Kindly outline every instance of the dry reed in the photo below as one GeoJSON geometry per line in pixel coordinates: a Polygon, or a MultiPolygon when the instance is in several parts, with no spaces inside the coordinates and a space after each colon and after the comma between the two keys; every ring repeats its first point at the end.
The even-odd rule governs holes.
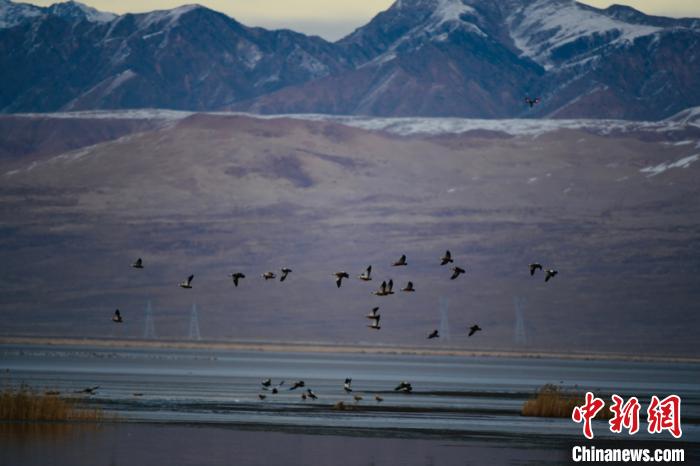
{"type": "MultiPolygon", "coordinates": [[[[558,386],[551,384],[546,384],[537,391],[535,398],[525,401],[521,412],[522,416],[540,417],[570,418],[575,407],[581,406],[585,403],[585,399],[584,395],[573,392],[567,392],[558,386]]],[[[613,416],[606,405],[596,416],[595,419],[608,419],[613,416]]]]}
{"type": "Polygon", "coordinates": [[[0,420],[7,421],[102,421],[104,417],[101,409],[95,408],[86,408],[80,405],[80,400],[72,398],[64,398],[50,394],[36,392],[24,386],[17,389],[5,388],[0,394],[0,420]]]}

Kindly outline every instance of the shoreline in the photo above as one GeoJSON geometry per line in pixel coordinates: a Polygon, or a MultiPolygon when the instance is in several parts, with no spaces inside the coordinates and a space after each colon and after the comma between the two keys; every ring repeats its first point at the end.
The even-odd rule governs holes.
{"type": "Polygon", "coordinates": [[[272,353],[290,351],[304,353],[316,353],[325,354],[330,353],[361,354],[365,353],[395,355],[438,356],[542,359],[587,360],[643,362],[666,362],[700,364],[700,357],[689,357],[603,353],[590,353],[500,350],[468,350],[456,348],[444,348],[436,349],[417,347],[387,346],[365,346],[335,345],[327,343],[211,341],[191,341],[187,342],[164,340],[109,339],[61,337],[0,336],[0,346],[7,345],[49,346],[64,347],[74,346],[81,347],[95,347],[107,349],[168,349],[191,350],[256,351],[272,353]]]}

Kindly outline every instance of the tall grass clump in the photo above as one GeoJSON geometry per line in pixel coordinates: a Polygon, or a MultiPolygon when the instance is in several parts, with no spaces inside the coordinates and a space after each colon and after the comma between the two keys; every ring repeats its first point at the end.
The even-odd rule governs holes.
{"type": "MultiPolygon", "coordinates": [[[[585,402],[585,395],[578,393],[565,391],[561,387],[551,384],[546,384],[537,391],[535,397],[525,402],[521,412],[523,416],[539,417],[570,418],[575,407],[582,406],[585,402]]],[[[596,419],[608,419],[613,416],[607,405],[596,415],[596,419]]]]}
{"type": "Polygon", "coordinates": [[[13,421],[103,421],[103,415],[101,409],[81,407],[79,400],[63,398],[57,396],[38,393],[24,386],[17,389],[5,388],[0,394],[0,420],[13,421]]]}

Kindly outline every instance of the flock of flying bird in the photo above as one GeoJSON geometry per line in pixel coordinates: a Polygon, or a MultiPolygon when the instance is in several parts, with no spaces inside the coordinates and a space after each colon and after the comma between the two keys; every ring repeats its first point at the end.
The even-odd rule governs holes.
{"type": "MultiPolygon", "coordinates": [[[[533,276],[537,270],[544,271],[545,275],[545,283],[557,275],[558,271],[554,269],[544,269],[540,263],[529,263],[530,276],[533,276]]],[[[386,296],[393,295],[393,279],[383,281],[378,289],[371,294],[378,296],[386,296]]],[[[379,308],[374,306],[366,317],[372,321],[368,327],[375,330],[381,330],[379,308]]],[[[334,272],[336,287],[341,288],[344,279],[349,279],[350,275],[344,271],[334,272]]],[[[240,281],[247,276],[240,272],[235,272],[229,275],[235,287],[239,287],[240,281]]],[[[358,278],[363,281],[372,281],[372,267],[370,264],[358,278]]],[[[451,253],[448,249],[440,259],[440,265],[443,266],[454,262],[451,253]]],[[[455,265],[452,269],[451,280],[455,280],[462,274],[466,273],[465,269],[455,265]]],[[[180,288],[193,289],[192,282],[195,275],[190,275],[187,279],[179,283],[180,288]]],[[[292,271],[289,267],[281,267],[279,281],[283,283],[292,271]]],[[[404,253],[392,266],[397,267],[408,266],[407,258],[404,253]]],[[[112,321],[116,323],[123,323],[123,318],[118,308],[113,314],[112,321]]],[[[270,270],[260,275],[266,280],[277,279],[276,274],[270,270]]],[[[469,337],[482,330],[477,323],[469,327],[469,337]]],[[[408,281],[405,287],[400,290],[406,292],[416,292],[412,281],[408,281]]],[[[130,265],[137,269],[143,269],[144,265],[141,257],[130,265]]],[[[434,329],[428,334],[427,339],[439,338],[438,330],[434,329]]]]}
{"type": "MultiPolygon", "coordinates": [[[[547,282],[559,273],[554,269],[546,269],[539,263],[530,263],[529,268],[531,277],[539,270],[545,273],[545,282],[547,282]]],[[[386,296],[393,295],[393,279],[383,281],[377,290],[371,294],[378,296],[386,296]]],[[[375,306],[366,317],[371,320],[370,329],[381,330],[380,321],[379,306],[375,306]]],[[[273,394],[277,394],[285,382],[282,381],[273,387],[271,379],[268,378],[261,383],[263,390],[273,394]]],[[[341,287],[344,279],[349,279],[350,275],[344,271],[340,271],[333,274],[337,288],[341,287]]],[[[398,392],[411,393],[412,387],[410,383],[403,381],[393,390],[398,392]]],[[[229,275],[235,287],[239,286],[241,280],[247,276],[239,271],[229,275]]],[[[440,265],[444,266],[454,262],[451,253],[448,249],[440,259],[440,265]]],[[[372,267],[370,264],[358,278],[363,281],[372,281],[372,267]]],[[[462,274],[466,273],[465,269],[455,265],[452,269],[451,280],[455,280],[462,274]]],[[[311,399],[315,400],[319,397],[309,388],[301,393],[302,400],[311,399]]],[[[187,279],[179,283],[180,288],[193,289],[192,282],[195,275],[190,275],[187,279]]],[[[281,267],[279,281],[284,282],[292,271],[289,267],[281,267]]],[[[405,253],[391,266],[400,267],[409,265],[405,253]]],[[[468,338],[483,330],[477,323],[469,327],[468,338]]],[[[264,280],[272,280],[278,277],[272,270],[260,274],[264,280]]],[[[353,391],[351,387],[352,378],[347,378],[343,385],[344,391],[349,394],[353,391]]],[[[116,323],[123,323],[123,318],[118,308],[111,319],[116,323]]],[[[299,388],[305,388],[305,383],[302,379],[292,385],[288,390],[295,390],[299,388]]],[[[130,265],[137,269],[144,269],[143,259],[139,258],[130,265]]],[[[400,290],[406,292],[416,292],[412,282],[408,281],[405,287],[400,290]]],[[[439,331],[435,329],[428,334],[427,339],[439,338],[439,331]]],[[[364,398],[356,393],[353,398],[357,404],[364,398]]],[[[267,398],[267,394],[260,393],[258,397],[261,401],[267,398]]],[[[374,398],[378,403],[384,399],[376,393],[374,398]]]]}
{"type": "MultiPolygon", "coordinates": [[[[377,296],[388,296],[394,294],[394,280],[389,279],[388,283],[385,279],[376,291],[371,293],[377,296]]],[[[543,281],[547,282],[558,274],[557,270],[549,269],[545,270],[540,263],[535,262],[530,265],[530,276],[534,275],[537,270],[542,270],[546,273],[543,281]]],[[[367,326],[374,330],[381,330],[379,323],[381,317],[378,306],[373,308],[366,317],[373,322],[367,326]]],[[[339,289],[343,284],[343,279],[350,279],[350,274],[344,271],[333,273],[336,285],[339,289]]],[[[237,288],[242,279],[246,278],[245,273],[235,272],[228,276],[233,280],[233,285],[237,288]]],[[[372,280],[372,267],[371,265],[361,274],[356,277],[361,280],[367,282],[372,280]]],[[[455,262],[448,249],[440,259],[440,265],[446,265],[455,262]]],[[[458,266],[454,266],[449,280],[454,280],[467,271],[458,266]]],[[[280,270],[280,282],[285,281],[293,269],[283,266],[280,270]]],[[[179,284],[180,288],[192,289],[193,274],[179,284]]],[[[393,267],[404,267],[408,265],[405,253],[397,261],[392,264],[393,267]]],[[[274,280],[278,276],[273,272],[268,271],[260,275],[266,280],[274,280]]],[[[416,291],[411,280],[400,291],[411,293],[416,291]]],[[[112,317],[113,322],[120,323],[124,321],[118,308],[112,317]]],[[[136,269],[144,269],[143,261],[140,257],[130,265],[136,269]]],[[[475,324],[469,327],[469,337],[483,329],[475,324]]],[[[435,329],[426,336],[428,340],[440,337],[439,330],[435,329]]]]}

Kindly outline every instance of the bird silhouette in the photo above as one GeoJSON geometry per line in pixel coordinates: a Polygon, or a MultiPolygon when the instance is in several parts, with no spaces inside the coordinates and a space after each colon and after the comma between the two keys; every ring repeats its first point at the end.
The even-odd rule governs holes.
{"type": "Polygon", "coordinates": [[[317,396],[311,389],[307,389],[307,396],[314,400],[316,400],[318,398],[317,396]]]}
{"type": "Polygon", "coordinates": [[[387,286],[386,293],[389,295],[394,294],[393,289],[393,281],[394,280],[390,279],[387,286]]]}
{"type": "Polygon", "coordinates": [[[379,324],[381,316],[378,313],[379,307],[374,307],[371,311],[366,317],[371,320],[372,320],[372,322],[368,327],[372,329],[378,330],[381,328],[379,324]]]}
{"type": "Polygon", "coordinates": [[[368,327],[375,330],[380,330],[381,328],[380,324],[379,323],[379,316],[377,316],[377,317],[368,327]]]}
{"type": "Polygon", "coordinates": [[[262,394],[258,394],[258,398],[261,400],[264,400],[266,397],[266,395],[262,394]]]}
{"type": "Polygon", "coordinates": [[[449,263],[453,263],[454,262],[451,256],[451,254],[449,250],[447,250],[441,259],[441,265],[443,265],[443,266],[449,263]]]}
{"type": "Polygon", "coordinates": [[[439,338],[439,334],[437,329],[434,329],[427,337],[427,339],[439,338]]]}
{"type": "Polygon", "coordinates": [[[363,401],[363,397],[360,395],[354,395],[353,398],[354,399],[356,403],[359,403],[362,399],[363,401]]]}
{"type": "Polygon", "coordinates": [[[265,272],[261,275],[266,281],[272,279],[276,278],[276,274],[272,272],[268,271],[269,272],[265,272]]]}
{"type": "Polygon", "coordinates": [[[261,385],[265,387],[269,387],[271,384],[271,379],[269,378],[264,380],[261,383],[261,385]]]}
{"type": "Polygon", "coordinates": [[[302,388],[305,386],[305,382],[302,380],[295,382],[292,387],[289,388],[290,392],[292,390],[294,390],[297,388],[302,388]]]}
{"type": "Polygon", "coordinates": [[[545,282],[548,282],[551,278],[555,277],[558,273],[558,271],[553,269],[548,269],[546,272],[545,278],[545,282]]]}
{"type": "Polygon", "coordinates": [[[116,323],[121,323],[123,322],[121,314],[119,310],[120,309],[116,309],[111,320],[116,323]]]}
{"type": "Polygon", "coordinates": [[[352,380],[351,378],[346,378],[344,383],[343,388],[346,393],[352,392],[351,384],[352,380]]]}
{"type": "Polygon", "coordinates": [[[399,260],[393,263],[393,266],[405,266],[407,265],[406,256],[405,254],[401,256],[399,260]]]}
{"type": "Polygon", "coordinates": [[[377,395],[375,395],[374,399],[378,402],[382,402],[383,400],[383,398],[381,396],[377,395]]]}
{"type": "Polygon", "coordinates": [[[534,98],[530,98],[526,96],[524,100],[529,106],[531,108],[532,108],[541,101],[539,97],[534,98]]]}
{"type": "Polygon", "coordinates": [[[451,277],[451,280],[455,280],[460,274],[463,274],[467,272],[463,269],[457,266],[456,266],[452,268],[453,273],[451,277]]]}
{"type": "Polygon", "coordinates": [[[131,267],[134,268],[138,269],[142,269],[144,268],[142,259],[141,258],[137,258],[137,260],[131,264],[131,267]]]}
{"type": "Polygon", "coordinates": [[[415,292],[415,290],[411,281],[409,281],[406,286],[406,287],[403,288],[402,291],[407,292],[415,292]]]}
{"type": "Polygon", "coordinates": [[[179,284],[179,285],[181,288],[190,289],[192,288],[192,283],[194,276],[195,275],[190,275],[187,279],[179,284]]]}
{"type": "Polygon", "coordinates": [[[388,295],[387,290],[387,285],[386,281],[383,281],[380,286],[379,290],[372,293],[378,296],[384,296],[388,295]]]}
{"type": "Polygon", "coordinates": [[[468,337],[470,337],[476,333],[477,332],[482,330],[477,324],[473,325],[469,328],[469,332],[468,337]]]}
{"type": "Polygon", "coordinates": [[[345,278],[349,278],[349,274],[346,272],[342,271],[340,272],[335,272],[334,275],[336,278],[336,284],[338,288],[340,288],[342,284],[342,279],[345,278]]]}
{"type": "Polygon", "coordinates": [[[541,264],[539,263],[532,263],[530,264],[529,265],[530,275],[533,276],[536,270],[543,270],[543,268],[541,264]]]}
{"type": "Polygon", "coordinates": [[[237,287],[239,283],[239,280],[245,278],[245,276],[243,273],[237,272],[229,275],[232,279],[234,286],[237,287]]]}
{"type": "Polygon", "coordinates": [[[400,382],[398,386],[394,388],[394,391],[400,391],[407,392],[407,393],[412,391],[412,386],[409,382],[403,381],[401,382],[400,382]]]}
{"type": "Polygon", "coordinates": [[[282,267],[281,270],[280,282],[284,282],[288,275],[288,274],[292,272],[292,270],[286,267],[282,267]]]}
{"type": "Polygon", "coordinates": [[[359,275],[359,279],[363,280],[364,281],[370,281],[372,280],[371,275],[372,267],[373,266],[369,265],[366,270],[366,271],[359,275]]]}
{"type": "Polygon", "coordinates": [[[75,393],[80,393],[92,395],[101,387],[99,386],[95,386],[93,387],[88,387],[81,390],[75,391],[75,393]]]}

